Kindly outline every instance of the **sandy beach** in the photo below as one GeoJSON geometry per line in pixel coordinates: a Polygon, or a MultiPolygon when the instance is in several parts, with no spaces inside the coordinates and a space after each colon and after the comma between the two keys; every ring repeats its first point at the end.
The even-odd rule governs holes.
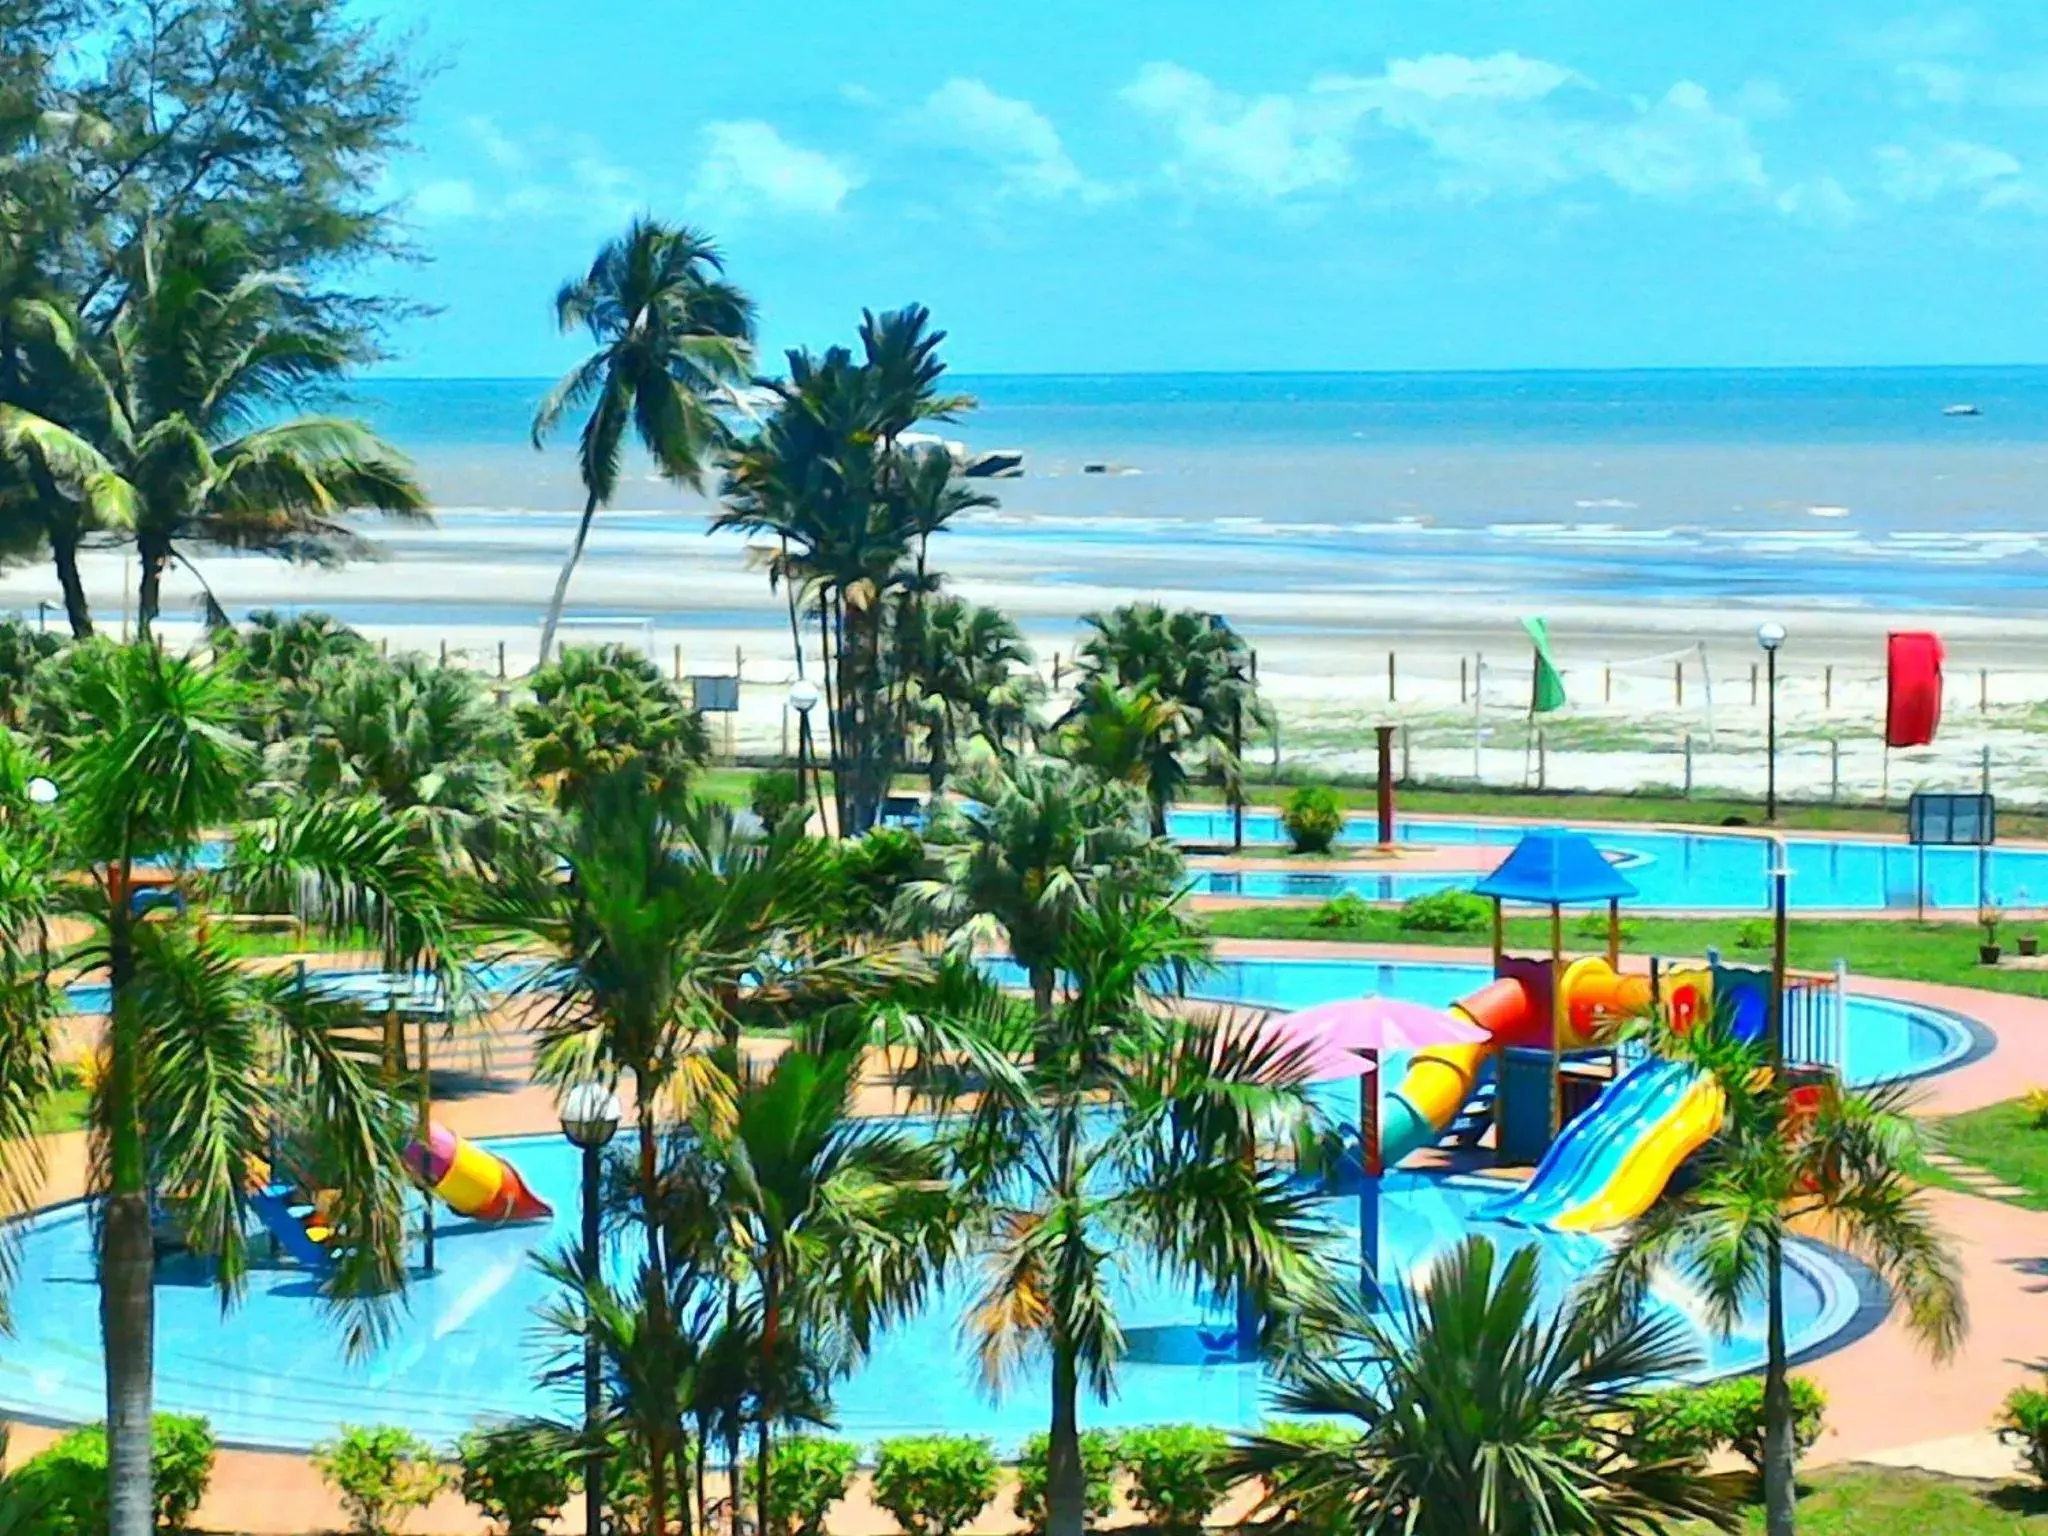
{"type": "MultiPolygon", "coordinates": [[[[1278,739],[1256,732],[1247,756],[1325,772],[1369,772],[1373,725],[1397,723],[1408,777],[1611,790],[1647,787],[1761,793],[1766,719],[1754,625],[1767,615],[1788,627],[1777,694],[1781,793],[1811,798],[1902,798],[1914,788],[1977,789],[1989,764],[1992,788],[2014,803],[2048,798],[2048,752],[2032,730],[2048,700],[2048,621],[2004,615],[1918,615],[1895,627],[1934,627],[1949,649],[1946,727],[1934,748],[1887,754],[1882,747],[1884,615],[1824,606],[1550,603],[1532,592],[1525,610],[1492,597],[1381,590],[1370,569],[1332,571],[1308,589],[1151,584],[1112,547],[1087,552],[1096,579],[1083,583],[1020,567],[1015,540],[981,539],[971,526],[948,537],[943,562],[955,590],[1012,614],[1024,628],[1050,682],[1056,657],[1066,680],[1082,614],[1139,597],[1226,614],[1257,647],[1260,681],[1279,718],[1278,739]],[[1525,611],[1548,617],[1571,699],[1567,707],[1532,724],[1528,716],[1530,650],[1519,624],[1525,611]]],[[[479,528],[458,511],[436,528],[379,532],[384,558],[331,570],[214,554],[199,561],[217,599],[233,613],[264,607],[331,610],[396,649],[410,649],[515,678],[533,665],[541,613],[572,525],[567,515],[541,512],[479,528]]],[[[737,534],[710,536],[667,513],[601,516],[572,589],[565,634],[570,640],[632,644],[684,675],[743,675],[732,744],[744,754],[781,750],[794,656],[787,611],[737,534]]],[[[99,623],[118,633],[133,569],[118,551],[89,555],[85,577],[99,623]]],[[[0,605],[62,626],[48,567],[27,564],[0,576],[0,605]]],[[[182,569],[167,577],[164,631],[174,645],[197,642],[199,585],[182,569]]]]}

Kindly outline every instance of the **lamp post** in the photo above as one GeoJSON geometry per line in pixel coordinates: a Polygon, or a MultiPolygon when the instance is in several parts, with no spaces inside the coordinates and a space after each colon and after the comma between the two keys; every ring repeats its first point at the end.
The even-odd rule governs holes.
{"type": "Polygon", "coordinates": [[[1767,1013],[1767,1032],[1771,1063],[1774,1072],[1781,1072],[1784,1064],[1784,1004],[1787,973],[1788,931],[1788,884],[1791,873],[1786,842],[1782,836],[1772,835],[1773,861],[1769,873],[1773,886],[1773,951],[1771,988],[1767,1013]]]}
{"type": "Polygon", "coordinates": [[[1776,733],[1775,707],[1776,656],[1787,635],[1784,625],[1771,621],[1759,626],[1756,633],[1757,642],[1765,653],[1767,674],[1766,696],[1767,718],[1767,777],[1766,820],[1774,824],[1777,819],[1776,733]]]}
{"type": "Polygon", "coordinates": [[[799,678],[791,687],[788,694],[788,703],[799,715],[797,759],[797,800],[799,805],[808,806],[806,784],[810,734],[809,718],[820,697],[817,687],[807,679],[799,678]]]}
{"type": "MultiPolygon", "coordinates": [[[[617,1096],[601,1082],[575,1084],[563,1097],[558,1110],[564,1136],[582,1151],[582,1268],[586,1287],[594,1286],[601,1277],[600,1242],[602,1152],[615,1135],[623,1115],[617,1096]]],[[[586,1467],[586,1530],[589,1536],[602,1536],[605,1503],[604,1462],[594,1442],[602,1411],[601,1354],[595,1333],[586,1323],[583,1375],[586,1438],[591,1442],[586,1467]]]]}

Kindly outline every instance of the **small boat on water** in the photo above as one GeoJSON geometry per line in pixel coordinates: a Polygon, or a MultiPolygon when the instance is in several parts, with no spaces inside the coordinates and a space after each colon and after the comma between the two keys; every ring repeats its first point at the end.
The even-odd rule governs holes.
{"type": "Polygon", "coordinates": [[[1959,403],[1947,405],[1943,409],[1942,414],[1947,417],[1974,417],[1982,414],[1980,408],[1972,403],[1959,403]]]}

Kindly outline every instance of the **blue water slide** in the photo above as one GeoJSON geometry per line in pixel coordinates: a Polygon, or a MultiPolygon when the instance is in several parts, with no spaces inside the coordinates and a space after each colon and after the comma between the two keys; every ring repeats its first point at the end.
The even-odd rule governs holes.
{"type": "Polygon", "coordinates": [[[264,1226],[277,1240],[281,1249],[301,1266],[323,1274],[332,1267],[332,1256],[307,1233],[306,1225],[287,1202],[289,1191],[282,1186],[273,1186],[250,1196],[250,1206],[264,1226]]]}
{"type": "Polygon", "coordinates": [[[1522,1189],[1479,1210],[1481,1218],[1534,1226],[1549,1222],[1593,1198],[1603,1187],[1644,1128],[1653,1124],[1673,1104],[1693,1077],[1693,1069],[1678,1063],[1654,1058],[1637,1065],[1605,1089],[1594,1104],[1571,1121],[1545,1154],[1532,1178],[1522,1189]]]}

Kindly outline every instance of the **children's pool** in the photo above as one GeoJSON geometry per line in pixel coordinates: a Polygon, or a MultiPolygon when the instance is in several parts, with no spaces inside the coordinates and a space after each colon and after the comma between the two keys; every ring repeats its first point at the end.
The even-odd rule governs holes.
{"type": "MultiPolygon", "coordinates": [[[[551,1293],[532,1256],[574,1240],[579,1154],[557,1136],[491,1142],[557,1210],[551,1225],[495,1230],[444,1218],[438,1229],[438,1272],[413,1277],[391,1341],[370,1359],[349,1361],[305,1274],[289,1269],[257,1270],[240,1305],[224,1317],[198,1266],[170,1260],[158,1284],[157,1393],[159,1410],[205,1414],[225,1442],[302,1449],[346,1424],[399,1423],[443,1443],[484,1417],[578,1413],[578,1404],[534,1383],[549,1342],[537,1336],[535,1312],[551,1293]]],[[[1008,1449],[1047,1421],[1044,1372],[1024,1371],[1014,1391],[995,1401],[984,1390],[958,1326],[974,1282],[963,1273],[912,1319],[886,1332],[869,1362],[835,1390],[839,1434],[865,1441],[905,1432],[986,1433],[1008,1449]]],[[[0,1358],[0,1413],[72,1422],[100,1417],[104,1399],[90,1219],[74,1205],[26,1222],[15,1300],[15,1335],[0,1358]]],[[[1270,1381],[1261,1366],[1207,1351],[1203,1340],[1229,1328],[1231,1311],[1154,1274],[1133,1269],[1117,1281],[1119,1312],[1132,1342],[1113,1403],[1083,1407],[1085,1423],[1110,1426],[1193,1421],[1247,1428],[1263,1418],[1270,1381]]],[[[1499,1193],[1479,1183],[1396,1173],[1384,1185],[1381,1222],[1385,1274],[1411,1274],[1475,1229],[1510,1247],[1540,1244],[1552,1298],[1600,1255],[1597,1238],[1536,1233],[1477,1220],[1474,1209],[1499,1193]]],[[[1852,1277],[1824,1251],[1801,1247],[1789,1271],[1788,1302],[1795,1348],[1813,1347],[1852,1322],[1860,1301],[1852,1277]]],[[[1653,1304],[1689,1322],[1708,1372],[1744,1369],[1761,1361],[1761,1332],[1747,1326],[1726,1342],[1709,1338],[1700,1299],[1672,1285],[1653,1304]]],[[[1356,1199],[1338,1195],[1326,1202],[1336,1249],[1357,1253],[1356,1199]]]]}
{"type": "MultiPolygon", "coordinates": [[[[493,1141],[558,1212],[551,1224],[492,1230],[441,1214],[436,1274],[414,1276],[388,1344],[366,1360],[348,1361],[306,1274],[290,1268],[258,1270],[241,1305],[225,1316],[197,1266],[169,1260],[159,1280],[158,1393],[164,1410],[205,1413],[225,1441],[302,1448],[348,1423],[400,1423],[444,1441],[482,1417],[577,1412],[534,1383],[549,1344],[536,1335],[536,1310],[549,1294],[532,1257],[573,1241],[578,1193],[578,1155],[558,1136],[493,1141]]],[[[871,1361],[835,1391],[840,1433],[863,1440],[935,1429],[988,1434],[1009,1449],[1046,1421],[1042,1376],[1026,1372],[1015,1391],[996,1401],[985,1392],[959,1326],[974,1280],[960,1274],[916,1316],[884,1334],[871,1361]]],[[[14,1338],[0,1356],[0,1414],[64,1421],[99,1417],[104,1399],[90,1226],[85,1208],[71,1205],[24,1222],[14,1338]]],[[[1115,1426],[1172,1420],[1247,1427],[1262,1418],[1271,1382],[1262,1368],[1205,1347],[1229,1326],[1229,1308],[1140,1267],[1119,1277],[1119,1308],[1133,1342],[1113,1403],[1086,1409],[1087,1423],[1115,1426]]],[[[1596,1263],[1604,1249],[1596,1236],[1529,1231],[1479,1220],[1474,1212],[1499,1192],[1481,1180],[1395,1172],[1383,1186],[1382,1253],[1387,1276],[1412,1276],[1472,1230],[1510,1248],[1539,1245],[1553,1298],[1596,1263]]],[[[1444,1005],[1485,981],[1483,967],[1346,960],[1229,961],[1202,979],[1196,990],[1214,999],[1288,1008],[1371,992],[1444,1005]]],[[[1860,1082],[1914,1075],[1953,1066],[1974,1043],[1967,1024],[1941,1012],[1860,997],[1849,1000],[1850,1074],[1860,1082]]],[[[1854,1275],[1823,1249],[1801,1246],[1789,1271],[1788,1304],[1795,1350],[1818,1348],[1855,1321],[1862,1299],[1854,1275]]],[[[1726,1340],[1712,1336],[1702,1301],[1673,1279],[1653,1302],[1687,1324],[1706,1374],[1742,1370],[1761,1361],[1761,1331],[1747,1324],[1726,1340]]],[[[1325,1201],[1336,1257],[1357,1253],[1357,1200],[1334,1194],[1325,1201]]],[[[380,988],[383,981],[320,976],[319,985],[380,988]]],[[[531,970],[485,973],[491,986],[509,986],[531,970]]],[[[1333,1090],[1332,1110],[1348,1109],[1349,1086],[1333,1090]]]]}
{"type": "MultiPolygon", "coordinates": [[[[2048,848],[1969,849],[1913,847],[1902,842],[1787,836],[1789,906],[1810,911],[1912,911],[1923,878],[1925,905],[1930,910],[1974,910],[1986,900],[2001,907],[2048,904],[2048,848]]],[[[1771,841],[1753,832],[1673,832],[1601,824],[1579,828],[1617,859],[1640,894],[1626,904],[1632,909],[1708,911],[1764,911],[1771,901],[1771,841]]],[[[1311,897],[1325,899],[1348,890],[1370,900],[1402,900],[1428,891],[1473,885],[1474,874],[1200,869],[1198,892],[1253,898],[1311,897]]],[[[1527,829],[1521,826],[1432,820],[1397,821],[1397,840],[1433,846],[1511,847],[1527,829]]],[[[1229,810],[1178,810],[1170,814],[1170,833],[1185,843],[1213,845],[1232,839],[1229,810]]],[[[1247,844],[1285,841],[1276,811],[1251,810],[1244,819],[1247,844]]],[[[1369,845],[1377,835],[1372,819],[1353,817],[1339,845],[1369,845]]]]}

